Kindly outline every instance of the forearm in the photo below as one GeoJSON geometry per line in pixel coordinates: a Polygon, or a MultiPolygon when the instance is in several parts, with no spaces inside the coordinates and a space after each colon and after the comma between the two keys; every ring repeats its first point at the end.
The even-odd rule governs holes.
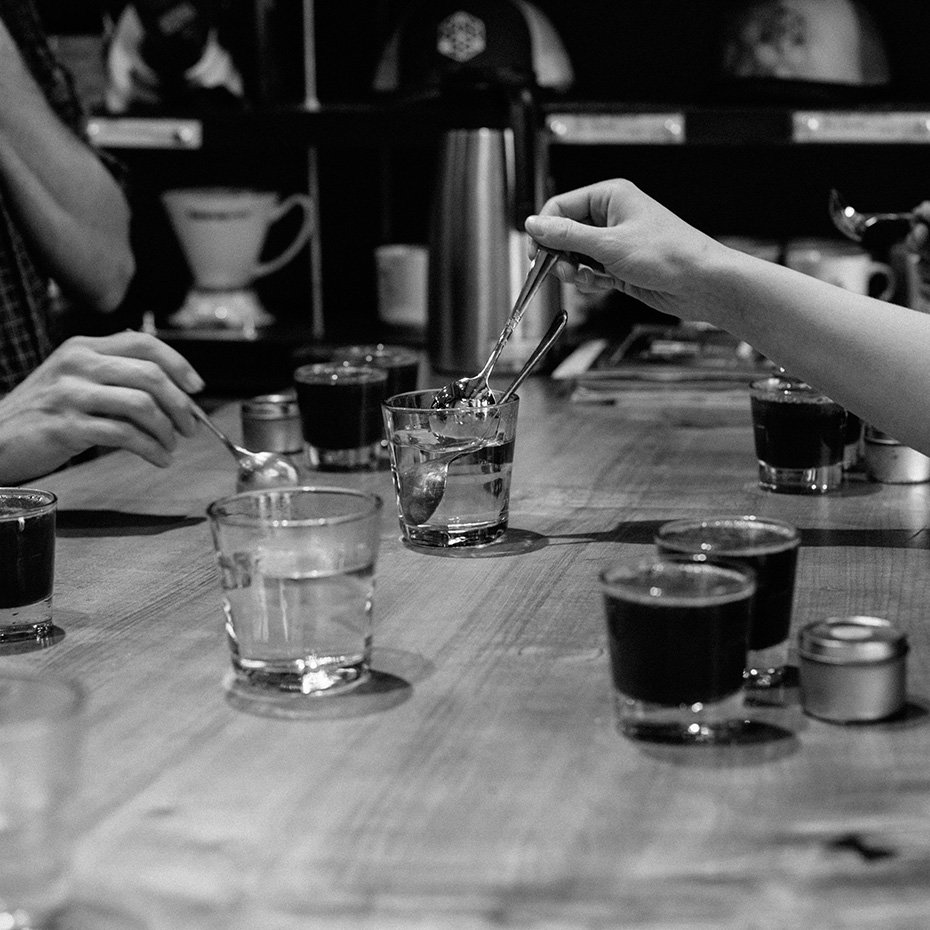
{"type": "Polygon", "coordinates": [[[846,291],[778,265],[728,250],[713,255],[714,267],[702,269],[695,279],[710,321],[739,336],[792,375],[808,381],[847,408],[900,441],[930,454],[930,419],[925,414],[930,393],[930,315],[846,291]]]}
{"type": "Polygon", "coordinates": [[[24,66],[20,54],[0,22],[0,178],[12,212],[50,277],[54,277],[66,292],[70,292],[90,306],[103,310],[113,310],[121,301],[134,269],[129,242],[129,209],[119,185],[92,152],[59,119],[24,66]]]}

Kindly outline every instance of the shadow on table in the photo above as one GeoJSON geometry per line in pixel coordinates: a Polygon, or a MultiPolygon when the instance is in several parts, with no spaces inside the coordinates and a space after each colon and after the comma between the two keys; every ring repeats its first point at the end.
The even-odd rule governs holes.
{"type": "Polygon", "coordinates": [[[205,521],[206,517],[192,517],[184,515],[165,515],[136,513],[111,510],[73,509],[58,510],[56,522],[56,535],[63,538],[137,536],[157,535],[171,530],[196,525],[205,521]]]}
{"type": "MultiPolygon", "coordinates": [[[[467,550],[468,557],[472,558],[517,555],[539,550],[548,546],[598,542],[607,543],[652,544],[658,528],[669,521],[669,519],[625,521],[608,530],[587,533],[546,535],[527,530],[512,528],[496,543],[483,549],[467,550]]],[[[930,528],[843,529],[815,528],[800,528],[803,547],[859,547],[930,550],[930,528]]],[[[452,555],[454,550],[438,550],[452,555]]]]}
{"type": "Polygon", "coordinates": [[[412,695],[414,684],[434,674],[435,666],[423,656],[399,650],[374,649],[373,666],[369,679],[348,692],[333,695],[307,696],[296,694],[282,694],[271,697],[258,696],[239,684],[231,671],[226,678],[226,702],[235,709],[259,717],[288,720],[327,720],[356,718],[388,711],[408,700],[412,695]]]}

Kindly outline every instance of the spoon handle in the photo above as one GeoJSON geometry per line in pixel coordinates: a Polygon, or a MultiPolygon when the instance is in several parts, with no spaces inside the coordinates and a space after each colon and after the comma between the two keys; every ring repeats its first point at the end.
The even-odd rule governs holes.
{"type": "Polygon", "coordinates": [[[567,324],[568,315],[564,308],[554,319],[549,329],[510,385],[496,403],[500,404],[506,402],[513,395],[529,374],[553,345],[567,324]]]}
{"type": "Polygon", "coordinates": [[[213,433],[232,453],[238,457],[241,451],[231,439],[217,427],[209,416],[195,402],[190,402],[191,409],[195,417],[213,433]]]}
{"type": "Polygon", "coordinates": [[[523,315],[527,307],[540,288],[545,278],[560,257],[560,253],[540,247],[526,278],[508,319],[491,354],[480,375],[485,381],[523,315]]]}

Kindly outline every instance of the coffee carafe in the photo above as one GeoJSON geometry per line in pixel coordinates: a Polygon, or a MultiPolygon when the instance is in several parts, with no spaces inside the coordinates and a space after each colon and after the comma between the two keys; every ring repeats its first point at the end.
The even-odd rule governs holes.
{"type": "MultiPolygon", "coordinates": [[[[543,205],[547,174],[538,121],[537,94],[542,87],[564,90],[574,78],[567,56],[550,22],[532,5],[521,0],[467,0],[463,3],[432,0],[415,5],[384,54],[375,83],[378,90],[398,90],[419,101],[429,98],[442,104],[445,128],[440,140],[429,233],[428,346],[431,365],[438,371],[449,373],[475,372],[484,365],[499,336],[530,267],[524,219],[543,205]]],[[[495,367],[503,372],[520,367],[545,332],[560,303],[558,281],[550,277],[533,300],[495,367]]]]}

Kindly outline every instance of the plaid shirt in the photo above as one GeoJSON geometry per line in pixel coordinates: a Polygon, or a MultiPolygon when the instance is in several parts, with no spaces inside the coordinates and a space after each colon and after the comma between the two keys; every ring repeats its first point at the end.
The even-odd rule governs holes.
{"type": "MultiPolygon", "coordinates": [[[[51,353],[53,344],[48,276],[39,269],[29,246],[22,235],[0,184],[0,394],[5,393],[21,381],[51,353]]],[[[76,95],[71,77],[53,55],[32,0],[0,0],[0,17],[19,47],[28,67],[54,110],[65,123],[83,136],[83,110],[76,95]]]]}

